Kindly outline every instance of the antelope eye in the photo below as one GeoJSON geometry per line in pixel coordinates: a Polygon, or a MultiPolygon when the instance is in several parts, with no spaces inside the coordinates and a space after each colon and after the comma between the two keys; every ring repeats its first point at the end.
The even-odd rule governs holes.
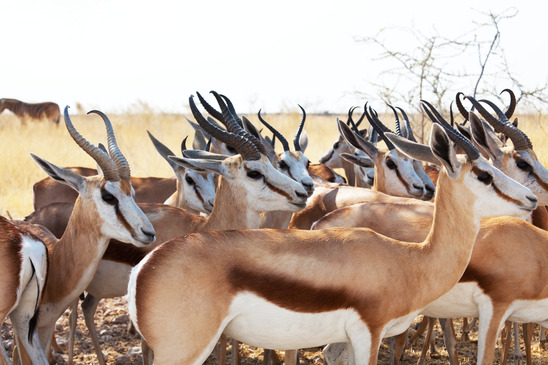
{"type": "Polygon", "coordinates": [[[261,173],[255,170],[251,170],[253,171],[248,171],[247,174],[248,177],[255,180],[264,177],[261,173]]]}
{"type": "Polygon", "coordinates": [[[516,162],[518,168],[525,171],[531,171],[531,165],[524,160],[520,160],[516,162]]]}
{"type": "Polygon", "coordinates": [[[310,166],[310,161],[307,161],[306,169],[307,167],[307,170],[310,166]]]}
{"type": "Polygon", "coordinates": [[[391,159],[387,159],[386,162],[386,164],[388,168],[393,170],[397,168],[397,166],[391,159]]]}
{"type": "Polygon", "coordinates": [[[336,150],[339,146],[339,142],[335,142],[333,146],[333,150],[334,148],[336,150]]]}
{"type": "Polygon", "coordinates": [[[289,168],[289,167],[285,161],[283,160],[282,159],[279,163],[279,165],[280,169],[281,169],[285,170],[289,168]]]}
{"type": "Polygon", "coordinates": [[[490,174],[484,171],[483,171],[478,174],[478,180],[482,182],[487,185],[492,183],[493,178],[490,174]]]}
{"type": "Polygon", "coordinates": [[[110,205],[115,205],[118,203],[118,199],[112,194],[105,190],[102,190],[101,192],[101,196],[104,202],[110,205]]]}
{"type": "Polygon", "coordinates": [[[191,177],[187,176],[186,175],[185,180],[187,183],[188,184],[192,186],[196,184],[195,183],[193,179],[191,177]]]}

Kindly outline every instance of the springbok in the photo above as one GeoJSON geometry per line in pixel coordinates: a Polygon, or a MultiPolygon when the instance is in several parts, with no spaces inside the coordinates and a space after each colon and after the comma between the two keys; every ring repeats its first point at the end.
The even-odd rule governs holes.
{"type": "Polygon", "coordinates": [[[216,232],[189,235],[168,241],[153,251],[132,270],[128,291],[128,307],[135,326],[153,350],[156,364],[202,364],[222,333],[256,346],[270,348],[304,348],[332,342],[352,342],[354,364],[375,364],[381,338],[403,332],[425,306],[449,290],[458,282],[468,263],[482,217],[535,210],[537,202],[531,191],[503,174],[484,159],[472,144],[454,131],[435,124],[432,129],[430,148],[418,148],[393,135],[388,135],[389,140],[415,158],[442,163],[445,167],[438,181],[438,193],[435,200],[435,218],[428,238],[420,244],[395,240],[365,229],[334,229],[318,231],[286,230],[247,230],[216,232]],[[456,156],[452,140],[467,152],[467,156],[456,156]],[[462,240],[462,245],[453,245],[450,239],[457,231],[462,240]],[[439,273],[435,278],[427,274],[432,271],[439,273]]]}
{"type": "MultiPolygon", "coordinates": [[[[113,238],[139,246],[146,246],[156,239],[153,226],[134,200],[130,177],[129,165],[117,145],[112,126],[106,115],[98,111],[90,111],[100,115],[103,119],[107,131],[109,155],[86,140],[76,129],[70,120],[67,106],[64,111],[65,123],[69,134],[78,145],[97,162],[103,172],[102,176],[84,177],[69,170],[55,165],[35,155],[31,155],[41,168],[53,178],[70,186],[79,192],[70,220],[63,236],[59,239],[54,239],[52,235],[44,242],[47,246],[49,263],[48,268],[47,283],[40,303],[37,329],[41,344],[49,358],[52,335],[55,329],[55,323],[65,310],[85,289],[92,279],[110,239],[113,238]]],[[[24,365],[31,361],[21,349],[21,356],[24,365]]]]}
{"type": "Polygon", "coordinates": [[[9,110],[18,117],[24,124],[25,118],[36,119],[45,119],[58,125],[60,118],[60,109],[58,104],[52,102],[32,103],[27,103],[14,99],[2,98],[0,101],[0,113],[5,110],[9,110]]]}
{"type": "MultiPolygon", "coordinates": [[[[131,246],[112,241],[106,251],[93,279],[86,289],[88,294],[82,304],[85,320],[97,353],[100,365],[104,363],[94,323],[94,314],[100,299],[126,295],[130,270],[153,248],[172,238],[189,233],[229,229],[259,228],[261,211],[280,210],[298,211],[304,207],[308,196],[302,185],[276,170],[269,160],[261,143],[239,126],[219,95],[214,93],[224,113],[222,121],[226,124],[228,132],[213,125],[201,115],[191,95],[189,101],[193,115],[201,126],[212,136],[226,144],[234,147],[240,153],[231,157],[203,151],[184,150],[185,158],[170,156],[171,160],[188,168],[215,172],[220,176],[212,212],[208,217],[191,214],[183,210],[160,204],[144,204],[140,205],[156,229],[157,237],[156,242],[148,247],[137,249],[131,246]]],[[[147,354],[145,350],[143,355],[147,361],[147,354]]]]}
{"type": "MultiPolygon", "coordinates": [[[[3,323],[9,315],[15,333],[34,364],[48,365],[47,357],[42,349],[36,330],[36,322],[38,318],[38,305],[41,299],[46,279],[48,267],[46,247],[42,240],[38,239],[35,231],[25,225],[12,223],[0,216],[0,263],[2,267],[2,279],[0,283],[0,292],[2,296],[0,303],[0,317],[3,323]]],[[[1,350],[3,355],[0,359],[0,364],[12,364],[2,341],[0,341],[1,350]]]]}
{"type": "MultiPolygon", "coordinates": [[[[339,209],[325,216],[313,225],[313,229],[324,229],[334,227],[362,227],[369,228],[396,239],[418,242],[425,238],[432,221],[433,208],[432,204],[416,202],[405,205],[377,203],[369,204],[365,203],[339,209]]],[[[445,310],[435,304],[429,305],[424,313],[430,315],[436,312],[440,318],[453,318],[452,313],[460,312],[465,316],[480,316],[480,331],[478,347],[478,358],[481,362],[485,354],[486,328],[491,328],[489,308],[482,309],[480,303],[486,303],[485,300],[478,301],[478,285],[485,291],[475,270],[484,266],[489,268],[479,270],[482,277],[499,277],[496,273],[487,270],[498,270],[502,267],[513,267],[502,261],[497,267],[494,263],[504,250],[522,250],[521,242],[503,239],[507,247],[487,255],[487,248],[481,250],[483,256],[476,254],[480,247],[482,235],[481,231],[467,272],[470,277],[466,280],[466,272],[461,283],[451,291],[460,299],[451,298],[455,302],[447,303],[450,299],[440,299],[441,303],[445,303],[445,310]],[[474,281],[473,288],[465,290],[463,286],[464,281],[474,281]],[[481,260],[490,262],[483,265],[481,260]],[[475,315],[466,314],[475,311],[475,315]]],[[[528,166],[526,173],[515,167],[523,164],[521,159],[511,147],[502,149],[497,145],[498,137],[472,113],[470,113],[471,133],[476,145],[495,161],[494,155],[505,173],[533,191],[540,202],[545,202],[548,197],[548,179],[547,170],[537,161],[528,166]]],[[[501,117],[500,109],[493,105],[500,119],[489,118],[497,131],[503,128],[518,150],[524,145],[528,146],[528,138],[507,120],[501,117]]],[[[506,305],[498,302],[500,296],[508,290],[508,286],[501,284],[497,293],[489,294],[495,308],[506,305]]],[[[445,334],[451,363],[458,363],[452,339],[445,334]]],[[[517,283],[514,274],[505,270],[503,274],[513,276],[504,280],[517,283]]],[[[475,107],[484,114],[488,114],[479,104],[475,107]]],[[[420,362],[424,361],[426,346],[424,347],[420,362]]],[[[395,357],[399,358],[401,350],[397,348],[395,357]]],[[[529,156],[535,156],[529,144],[529,156]]],[[[492,229],[488,225],[482,224],[482,229],[492,229]]],[[[327,352],[326,356],[331,364],[331,354],[327,352]]],[[[512,292],[509,296],[504,296],[505,301],[516,293],[512,292]]],[[[546,256],[539,251],[540,258],[546,256]]],[[[522,262],[516,258],[516,262],[522,262]]],[[[523,290],[531,290],[527,287],[523,290]]]]}

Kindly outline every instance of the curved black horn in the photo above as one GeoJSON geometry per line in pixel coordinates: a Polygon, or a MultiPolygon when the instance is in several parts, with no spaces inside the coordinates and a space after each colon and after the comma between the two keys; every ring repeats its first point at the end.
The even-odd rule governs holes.
{"type": "Polygon", "coordinates": [[[366,116],[370,124],[377,133],[383,140],[387,146],[389,150],[393,150],[395,147],[392,143],[384,134],[384,132],[383,127],[389,131],[384,124],[379,125],[377,122],[381,122],[375,116],[376,120],[373,119],[375,112],[371,107],[367,107],[367,101],[363,109],[366,109],[366,116]]]}
{"type": "Polygon", "coordinates": [[[456,95],[456,104],[459,111],[464,118],[465,120],[463,124],[467,121],[469,117],[469,113],[464,107],[461,100],[460,99],[461,96],[465,96],[463,92],[458,92],[456,95]]]}
{"type": "Polygon", "coordinates": [[[480,156],[479,152],[468,139],[458,132],[452,127],[450,125],[432,105],[425,100],[421,100],[422,106],[429,118],[434,122],[438,124],[443,127],[447,134],[449,138],[463,150],[471,160],[476,160],[480,156]]]}
{"type": "MultiPolygon", "coordinates": [[[[283,147],[284,151],[289,151],[289,145],[287,141],[283,135],[268,123],[263,119],[261,115],[261,110],[263,109],[260,109],[258,113],[258,117],[262,124],[266,126],[273,134],[273,135],[279,139],[283,147]]],[[[274,137],[273,139],[274,142],[274,137]]]]}
{"type": "Polygon", "coordinates": [[[413,133],[409,118],[405,111],[401,108],[399,107],[395,107],[401,112],[404,119],[406,123],[406,127],[408,135],[407,136],[408,139],[414,142],[418,142],[417,141],[413,133]]]}
{"type": "Polygon", "coordinates": [[[122,179],[130,179],[130,169],[129,164],[126,159],[123,155],[118,146],[114,133],[112,125],[108,117],[102,112],[98,110],[92,110],[86,114],[94,113],[100,115],[104,122],[107,132],[107,137],[108,147],[109,153],[111,157],[118,169],[119,174],[122,179]]]}
{"type": "Polygon", "coordinates": [[[107,153],[103,151],[85,139],[76,129],[72,123],[68,111],[69,106],[67,105],[64,110],[64,116],[65,124],[69,134],[80,148],[81,148],[97,162],[103,172],[103,175],[106,180],[112,181],[116,181],[120,180],[117,166],[107,153]]]}
{"type": "Polygon", "coordinates": [[[510,104],[506,112],[505,111],[505,116],[509,119],[512,117],[516,107],[517,103],[517,101],[515,95],[511,89],[505,89],[500,93],[507,92],[510,96],[510,104]]]}
{"type": "MultiPolygon", "coordinates": [[[[512,141],[516,150],[531,149],[533,148],[531,141],[525,133],[511,123],[506,116],[495,104],[488,100],[480,100],[480,102],[483,102],[489,105],[497,114],[502,122],[502,126],[500,132],[509,137],[512,141]]],[[[497,127],[493,126],[497,132],[498,132],[497,127]]]]}
{"type": "Polygon", "coordinates": [[[245,160],[257,160],[261,158],[260,153],[255,144],[245,137],[224,130],[208,122],[199,111],[194,102],[192,94],[189,98],[189,103],[193,116],[201,127],[212,136],[235,148],[245,160]]]}
{"type": "Polygon", "coordinates": [[[201,104],[211,116],[218,120],[222,122],[223,118],[223,117],[222,113],[218,111],[213,107],[203,98],[199,92],[196,92],[196,93],[201,104]]]}
{"type": "Polygon", "coordinates": [[[470,96],[466,96],[472,103],[481,115],[492,125],[496,132],[502,133],[511,139],[515,149],[519,150],[532,148],[532,144],[526,135],[512,124],[510,122],[504,113],[493,103],[487,100],[480,100],[489,105],[496,112],[500,119],[496,118],[487,111],[477,100],[470,96]]]}
{"type": "Polygon", "coordinates": [[[301,151],[301,148],[299,140],[303,129],[306,118],[306,113],[304,109],[301,105],[298,104],[298,105],[301,110],[303,114],[303,116],[299,126],[296,134],[294,138],[294,146],[296,151],[301,151]]]}
{"type": "Polygon", "coordinates": [[[402,134],[400,126],[399,118],[396,110],[392,105],[388,104],[387,104],[392,110],[394,114],[395,118],[395,122],[396,130],[397,135],[402,136],[402,134]]]}

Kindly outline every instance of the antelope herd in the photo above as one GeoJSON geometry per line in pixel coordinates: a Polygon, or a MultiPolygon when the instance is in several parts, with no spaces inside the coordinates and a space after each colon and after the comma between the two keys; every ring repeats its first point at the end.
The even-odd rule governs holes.
{"type": "MultiPolygon", "coordinates": [[[[4,321],[9,317],[16,346],[10,354],[2,342],[0,364],[51,364],[54,360],[56,321],[71,307],[68,360],[72,365],[77,307],[80,297],[86,325],[100,365],[105,363],[94,319],[100,299],[126,296],[131,321],[141,337],[143,364],[202,364],[211,356],[224,365],[228,338],[232,339],[232,363],[239,364],[239,342],[265,349],[264,363],[274,362],[272,350],[285,350],[285,364],[296,364],[300,348],[322,347],[324,364],[376,364],[382,339],[392,337],[390,364],[398,364],[404,356],[410,326],[422,315],[431,328],[435,317],[442,321],[449,363],[458,364],[451,319],[473,317],[479,319],[476,363],[493,365],[499,336],[506,323],[537,323],[541,338],[548,323],[548,171],[539,161],[528,136],[510,121],[517,105],[513,91],[505,89],[511,100],[505,113],[493,102],[458,93],[455,102],[465,122],[447,121],[435,107],[421,99],[420,107],[432,124],[429,144],[418,143],[404,109],[388,105],[394,116],[394,133],[367,102],[359,119],[354,121],[355,107],[349,108],[347,120],[335,119],[339,134],[331,149],[313,164],[304,153],[310,142],[304,128],[307,115],[303,106],[292,147],[275,126],[275,118],[257,112],[257,126],[248,117],[238,114],[229,98],[212,90],[217,109],[199,93],[195,95],[209,116],[204,116],[192,94],[189,98],[194,133],[192,149],[187,149],[187,136],[182,136],[181,157],[162,144],[161,130],[147,131],[154,148],[173,170],[175,178],[131,177],[130,166],[118,146],[111,120],[99,110],[89,111],[102,119],[107,132],[106,146],[91,144],[71,122],[68,105],[64,110],[65,125],[74,142],[96,162],[98,168],[62,167],[30,154],[48,176],[33,185],[34,212],[21,221],[0,218],[0,262],[4,266],[1,306],[4,321]],[[276,139],[284,151],[275,151],[276,139]],[[367,120],[370,128],[358,129],[367,120]]],[[[20,118],[47,119],[58,124],[61,112],[55,103],[29,104],[13,99],[0,99],[0,112],[7,108],[20,118]]],[[[525,350],[530,355],[531,335],[524,335],[525,350]]],[[[424,363],[428,340],[419,361],[424,363]]]]}

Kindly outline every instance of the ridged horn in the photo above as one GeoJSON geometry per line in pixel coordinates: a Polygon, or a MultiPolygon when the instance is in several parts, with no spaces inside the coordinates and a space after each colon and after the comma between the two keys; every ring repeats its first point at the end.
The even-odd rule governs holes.
{"type": "Polygon", "coordinates": [[[402,134],[400,126],[399,117],[396,110],[392,105],[388,104],[386,105],[391,108],[393,112],[395,117],[395,121],[396,133],[397,135],[402,136],[402,134]]]}
{"type": "Polygon", "coordinates": [[[261,115],[261,110],[263,109],[260,109],[258,113],[258,117],[262,124],[266,127],[273,133],[274,137],[272,141],[273,141],[276,136],[280,141],[283,147],[284,151],[289,151],[289,145],[287,141],[283,135],[268,123],[263,119],[261,115]]]}
{"type": "Polygon", "coordinates": [[[201,104],[212,117],[222,122],[223,118],[223,114],[210,105],[201,95],[198,91],[196,93],[201,104]]]}
{"type": "Polygon", "coordinates": [[[216,138],[237,150],[244,160],[256,160],[260,159],[260,153],[256,146],[250,141],[244,137],[224,130],[208,122],[199,111],[193,99],[193,94],[189,98],[189,103],[192,114],[200,126],[213,137],[216,138]]]}
{"type": "Polygon", "coordinates": [[[385,131],[391,132],[375,115],[375,111],[370,106],[368,107],[366,102],[364,108],[366,111],[366,116],[369,122],[373,128],[383,140],[389,149],[392,150],[396,148],[391,141],[384,135],[385,131]]]}
{"type": "Polygon", "coordinates": [[[409,118],[405,111],[401,108],[399,107],[395,107],[401,112],[404,119],[406,123],[407,137],[410,140],[414,142],[418,142],[417,141],[413,133],[409,118]]]}
{"type": "Polygon", "coordinates": [[[107,116],[102,112],[98,110],[92,110],[86,114],[94,113],[99,115],[103,120],[105,124],[107,132],[107,138],[109,154],[117,167],[120,177],[127,180],[130,179],[131,174],[129,164],[126,159],[123,155],[118,146],[111,122],[107,116]]]}
{"type": "Polygon", "coordinates": [[[528,137],[511,123],[506,116],[495,104],[488,100],[480,100],[489,105],[495,111],[499,118],[499,119],[496,118],[484,108],[477,100],[470,96],[466,96],[472,103],[481,115],[492,125],[496,132],[502,133],[510,138],[516,150],[532,149],[532,144],[528,137]]]}
{"type": "Polygon", "coordinates": [[[472,143],[461,134],[456,131],[441,115],[431,104],[424,100],[421,100],[421,105],[430,119],[434,122],[440,124],[446,132],[449,138],[463,150],[469,158],[471,160],[476,160],[480,155],[479,151],[475,147],[472,143]]]}
{"type": "Polygon", "coordinates": [[[69,106],[66,106],[64,110],[64,118],[66,127],[70,135],[79,147],[83,149],[86,153],[92,157],[100,167],[103,172],[105,180],[116,181],[120,180],[117,167],[114,162],[107,153],[106,153],[85,139],[76,129],[72,123],[68,111],[69,106]]]}

